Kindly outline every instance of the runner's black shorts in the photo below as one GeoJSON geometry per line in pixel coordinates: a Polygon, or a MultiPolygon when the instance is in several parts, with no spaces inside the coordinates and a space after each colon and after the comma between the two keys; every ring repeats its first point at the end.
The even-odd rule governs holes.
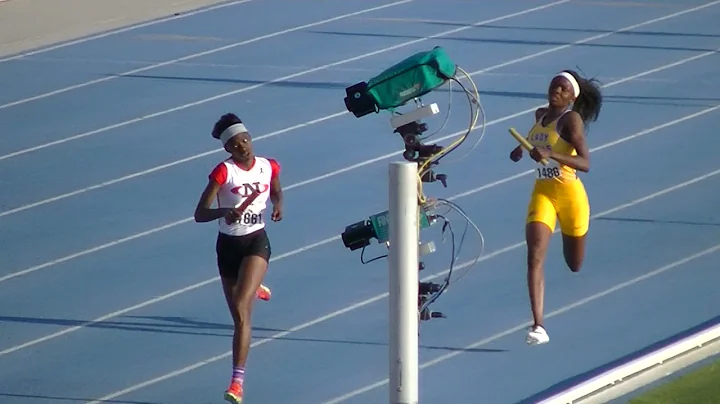
{"type": "Polygon", "coordinates": [[[264,228],[246,235],[237,236],[224,234],[219,232],[216,243],[217,262],[219,273],[221,277],[234,279],[238,278],[239,272],[243,259],[250,256],[258,256],[269,262],[271,254],[271,248],[269,239],[264,228]]]}

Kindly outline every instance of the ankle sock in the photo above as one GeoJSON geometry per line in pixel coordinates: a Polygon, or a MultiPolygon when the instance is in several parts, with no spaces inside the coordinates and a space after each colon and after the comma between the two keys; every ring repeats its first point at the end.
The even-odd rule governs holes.
{"type": "Polygon", "coordinates": [[[242,385],[244,381],[245,368],[241,366],[234,366],[233,369],[232,380],[233,382],[237,382],[242,385]]]}

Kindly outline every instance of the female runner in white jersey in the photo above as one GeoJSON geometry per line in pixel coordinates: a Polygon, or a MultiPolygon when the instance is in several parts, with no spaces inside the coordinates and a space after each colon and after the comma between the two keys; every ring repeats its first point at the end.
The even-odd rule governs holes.
{"type": "Polygon", "coordinates": [[[270,243],[265,230],[266,215],[265,211],[268,197],[274,206],[270,218],[274,221],[281,221],[283,196],[279,179],[280,167],[275,160],[254,156],[250,135],[240,119],[235,114],[225,114],[216,122],[212,132],[214,138],[220,140],[231,157],[218,164],[209,175],[209,181],[196,207],[194,218],[199,223],[217,220],[220,226],[216,245],[217,263],[224,294],[234,323],[233,346],[233,374],[229,388],[225,391],[225,399],[235,404],[242,403],[245,366],[250,346],[252,305],[256,294],[262,298],[263,291],[270,292],[261,284],[267,271],[271,250],[270,243]],[[210,208],[216,199],[218,208],[210,208]],[[248,206],[244,210],[240,205],[244,203],[248,206]]]}

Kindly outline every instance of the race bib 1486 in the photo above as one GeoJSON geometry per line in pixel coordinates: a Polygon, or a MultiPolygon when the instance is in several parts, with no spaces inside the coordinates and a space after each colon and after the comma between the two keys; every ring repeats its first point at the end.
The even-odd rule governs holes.
{"type": "Polygon", "coordinates": [[[562,173],[559,166],[552,163],[546,166],[538,167],[536,170],[536,175],[537,179],[553,179],[561,177],[562,173]]]}

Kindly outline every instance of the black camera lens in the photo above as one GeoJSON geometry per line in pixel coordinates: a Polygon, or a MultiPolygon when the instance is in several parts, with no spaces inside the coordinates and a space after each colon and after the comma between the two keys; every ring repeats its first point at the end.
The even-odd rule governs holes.
{"type": "Polygon", "coordinates": [[[347,226],[341,236],[344,246],[352,251],[356,250],[369,245],[371,239],[376,237],[375,233],[370,221],[364,220],[351,225],[347,226]]]}

